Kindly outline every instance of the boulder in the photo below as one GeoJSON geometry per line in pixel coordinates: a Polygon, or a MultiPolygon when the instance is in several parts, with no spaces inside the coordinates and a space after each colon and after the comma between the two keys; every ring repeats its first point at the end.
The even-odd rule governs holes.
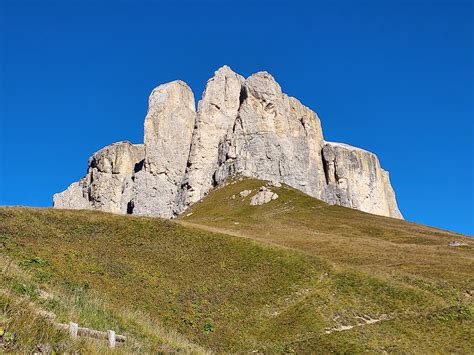
{"type": "Polygon", "coordinates": [[[246,197],[251,194],[252,190],[244,190],[239,193],[241,197],[245,198],[246,197]]]}
{"type": "Polygon", "coordinates": [[[255,206],[262,205],[271,202],[272,200],[276,200],[279,196],[275,193],[269,190],[265,189],[266,190],[261,190],[255,195],[251,198],[250,205],[255,206]]]}
{"type": "Polygon", "coordinates": [[[449,247],[458,247],[467,246],[468,244],[464,242],[460,241],[450,241],[448,244],[449,247]]]}

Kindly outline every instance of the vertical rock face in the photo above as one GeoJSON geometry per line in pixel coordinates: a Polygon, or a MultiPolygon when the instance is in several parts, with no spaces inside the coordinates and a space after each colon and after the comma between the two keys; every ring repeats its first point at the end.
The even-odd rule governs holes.
{"type": "Polygon", "coordinates": [[[196,112],[193,92],[183,81],[176,81],[158,86],[150,95],[148,111],[144,126],[144,145],[136,145],[126,142],[116,143],[99,151],[90,159],[87,175],[63,192],[54,195],[54,207],[65,208],[97,209],[117,213],[128,213],[171,218],[202,198],[214,187],[236,174],[287,184],[324,201],[376,214],[401,218],[387,172],[383,170],[375,154],[348,145],[325,142],[318,115],[295,99],[283,93],[280,86],[268,72],[259,72],[245,79],[226,66],[218,69],[208,82],[196,112]]]}
{"type": "Polygon", "coordinates": [[[401,219],[403,218],[397,206],[394,193],[389,180],[388,172],[382,169],[378,159],[375,154],[369,152],[346,144],[326,142],[323,148],[323,156],[327,183],[327,187],[322,198],[329,203],[336,204],[356,209],[375,214],[388,216],[401,219]]]}
{"type": "Polygon", "coordinates": [[[132,196],[130,207],[133,214],[153,216],[172,217],[175,209],[178,192],[187,164],[196,114],[194,96],[190,88],[181,80],[158,86],[150,95],[148,112],[145,119],[144,130],[145,159],[143,169],[135,173],[133,179],[132,196]]]}
{"type": "Polygon", "coordinates": [[[288,96],[282,92],[280,87],[271,75],[266,72],[259,72],[249,77],[244,83],[241,98],[241,103],[235,123],[219,146],[219,167],[215,174],[215,182],[220,183],[229,176],[237,173],[247,176],[267,180],[283,182],[315,197],[320,198],[325,182],[321,153],[323,142],[323,137],[319,118],[315,113],[303,105],[296,99],[288,96]]]}
{"type": "Polygon", "coordinates": [[[208,81],[202,99],[199,103],[195,128],[190,149],[188,168],[183,183],[183,189],[180,199],[178,210],[201,199],[207,192],[215,186],[214,174],[218,167],[219,146],[224,139],[228,131],[233,128],[238,112],[240,104],[240,97],[244,78],[233,72],[228,66],[224,66],[216,71],[214,77],[208,81]]]}

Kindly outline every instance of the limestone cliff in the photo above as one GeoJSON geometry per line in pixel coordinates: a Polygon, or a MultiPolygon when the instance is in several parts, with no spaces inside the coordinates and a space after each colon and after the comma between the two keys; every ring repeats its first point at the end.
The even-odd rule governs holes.
{"type": "Polygon", "coordinates": [[[375,214],[389,216],[401,219],[403,218],[396,204],[395,195],[390,183],[388,172],[382,169],[376,155],[370,152],[349,145],[338,143],[326,142],[323,148],[323,162],[325,170],[327,185],[322,199],[331,204],[336,204],[356,209],[375,214]]]}
{"type": "Polygon", "coordinates": [[[183,81],[176,81],[158,86],[151,93],[144,128],[144,145],[136,145],[126,142],[116,143],[99,151],[90,159],[87,175],[63,192],[54,195],[54,207],[61,208],[97,209],[117,213],[127,213],[171,218],[202,198],[213,188],[235,174],[284,183],[331,204],[337,204],[371,213],[402,219],[386,170],[382,169],[375,154],[345,144],[325,142],[320,121],[316,113],[282,91],[275,79],[268,72],[258,72],[245,79],[225,65],[209,80],[196,111],[193,92],[183,81]]]}
{"type": "Polygon", "coordinates": [[[130,204],[131,213],[140,215],[159,216],[169,218],[174,215],[176,200],[186,168],[189,155],[189,150],[196,117],[194,96],[190,88],[183,81],[176,81],[159,86],[152,91],[149,101],[149,107],[144,126],[144,136],[145,156],[143,169],[134,173],[132,193],[130,204]]]}

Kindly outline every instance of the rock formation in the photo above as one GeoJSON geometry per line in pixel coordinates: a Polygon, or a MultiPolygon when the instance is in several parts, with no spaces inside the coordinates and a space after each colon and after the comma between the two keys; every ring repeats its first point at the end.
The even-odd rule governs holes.
{"type": "Polygon", "coordinates": [[[78,182],[73,183],[63,192],[54,195],[54,207],[76,209],[94,209],[117,213],[130,213],[130,203],[133,183],[132,179],[133,173],[141,170],[145,153],[143,144],[135,145],[125,141],[112,144],[102,149],[97,152],[89,159],[87,175],[78,182]]]}
{"type": "Polygon", "coordinates": [[[115,143],[98,151],[90,159],[87,175],[64,191],[54,195],[54,207],[63,208],[95,209],[118,213],[125,213],[172,218],[202,198],[212,189],[236,174],[286,184],[324,201],[380,215],[401,218],[387,172],[381,168],[377,157],[372,153],[344,144],[325,142],[318,115],[297,100],[283,93],[279,85],[268,72],[259,72],[245,79],[224,65],[208,82],[196,112],[193,92],[183,81],[176,81],[158,86],[151,93],[144,128],[144,145],[136,145],[126,142],[115,143]]]}
{"type": "Polygon", "coordinates": [[[149,99],[149,106],[144,126],[144,136],[145,156],[143,168],[134,174],[134,180],[132,196],[130,203],[131,214],[158,216],[169,218],[173,216],[176,208],[176,201],[187,164],[196,115],[194,97],[190,88],[183,81],[175,81],[170,83],[161,85],[153,90],[149,99]]]}
{"type": "Polygon", "coordinates": [[[261,187],[259,191],[251,198],[250,203],[251,206],[257,206],[265,204],[277,199],[278,199],[279,195],[275,193],[263,186],[264,187],[261,187]]]}
{"type": "Polygon", "coordinates": [[[324,192],[323,200],[331,204],[336,204],[377,214],[401,219],[402,216],[397,206],[394,192],[390,184],[388,172],[382,169],[378,159],[375,154],[349,145],[338,143],[326,142],[323,148],[323,163],[325,167],[327,186],[324,192]]]}

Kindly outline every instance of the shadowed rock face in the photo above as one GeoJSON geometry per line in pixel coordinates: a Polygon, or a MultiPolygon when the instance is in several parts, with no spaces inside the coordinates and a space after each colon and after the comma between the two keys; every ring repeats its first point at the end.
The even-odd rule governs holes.
{"type": "Polygon", "coordinates": [[[320,121],[316,113],[282,91],[275,79],[268,72],[259,72],[246,79],[232,71],[228,66],[222,66],[208,82],[196,112],[193,93],[183,81],[176,81],[158,86],[150,95],[148,112],[145,121],[143,146],[121,141],[103,149],[91,156],[87,175],[63,192],[54,195],[54,207],[63,208],[96,209],[117,213],[128,213],[171,218],[202,198],[213,188],[235,174],[287,184],[323,201],[381,215],[402,219],[387,172],[381,168],[378,158],[372,153],[343,144],[324,142],[320,121]]]}

